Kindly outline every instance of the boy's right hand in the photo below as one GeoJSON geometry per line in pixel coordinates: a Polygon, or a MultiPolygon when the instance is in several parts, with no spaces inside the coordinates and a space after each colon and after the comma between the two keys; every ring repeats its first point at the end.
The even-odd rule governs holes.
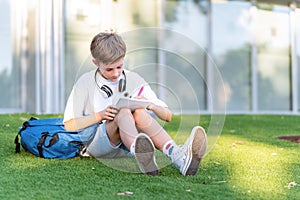
{"type": "Polygon", "coordinates": [[[105,110],[101,111],[100,112],[100,113],[102,120],[100,121],[105,120],[114,120],[115,116],[118,114],[119,110],[119,108],[114,105],[112,105],[108,106],[105,110]]]}

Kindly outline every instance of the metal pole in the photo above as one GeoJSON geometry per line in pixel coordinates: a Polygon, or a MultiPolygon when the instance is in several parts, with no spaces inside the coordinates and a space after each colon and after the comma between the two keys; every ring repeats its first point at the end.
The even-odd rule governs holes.
{"type": "Polygon", "coordinates": [[[206,65],[206,85],[207,83],[206,92],[206,106],[208,113],[212,113],[213,109],[213,104],[214,100],[210,97],[212,97],[214,96],[209,94],[213,94],[213,91],[211,91],[208,89],[214,90],[214,87],[213,82],[214,76],[212,68],[213,67],[211,62],[209,56],[212,55],[212,13],[211,15],[212,9],[212,4],[211,0],[208,0],[207,3],[208,3],[207,12],[207,47],[206,61],[205,59],[206,65]]]}
{"type": "Polygon", "coordinates": [[[251,110],[254,114],[255,113],[258,111],[258,84],[257,65],[257,55],[256,36],[256,25],[257,21],[256,19],[257,15],[257,11],[256,2],[254,1],[252,1],[251,12],[251,36],[252,40],[251,45],[251,100],[252,98],[251,105],[251,110]]]}
{"type": "Polygon", "coordinates": [[[296,47],[297,49],[296,40],[296,31],[295,24],[296,26],[295,12],[296,6],[295,2],[289,5],[291,9],[289,14],[290,18],[290,28],[291,56],[291,89],[292,87],[291,92],[292,92],[291,97],[292,111],[293,113],[297,113],[298,111],[298,67],[297,58],[296,47]]]}
{"type": "MultiPolygon", "coordinates": [[[[158,59],[157,66],[157,72],[158,82],[159,84],[157,90],[158,88],[158,94],[159,98],[165,101],[166,96],[164,87],[166,80],[165,81],[166,77],[165,69],[164,67],[166,62],[165,59],[165,53],[161,48],[161,44],[164,39],[164,30],[158,32],[157,47],[157,61],[158,59]]],[[[165,0],[160,0],[162,1],[157,2],[158,9],[158,27],[163,27],[164,20],[165,0]]]]}
{"type": "Polygon", "coordinates": [[[41,71],[41,46],[40,39],[41,41],[40,35],[41,25],[40,27],[41,19],[40,11],[41,9],[41,2],[39,1],[37,1],[36,10],[36,14],[35,23],[36,27],[35,32],[36,37],[35,38],[35,47],[36,51],[35,56],[35,111],[37,114],[41,114],[41,71]]]}

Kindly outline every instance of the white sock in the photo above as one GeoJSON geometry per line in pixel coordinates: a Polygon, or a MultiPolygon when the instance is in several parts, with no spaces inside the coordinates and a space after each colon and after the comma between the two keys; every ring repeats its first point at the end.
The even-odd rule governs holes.
{"type": "Polygon", "coordinates": [[[172,159],[172,154],[175,149],[176,147],[177,149],[177,143],[176,145],[175,141],[171,140],[167,142],[166,142],[163,147],[163,153],[168,157],[172,159]]]}
{"type": "Polygon", "coordinates": [[[135,148],[135,144],[134,141],[130,147],[130,152],[134,157],[135,153],[134,152],[135,148]]]}

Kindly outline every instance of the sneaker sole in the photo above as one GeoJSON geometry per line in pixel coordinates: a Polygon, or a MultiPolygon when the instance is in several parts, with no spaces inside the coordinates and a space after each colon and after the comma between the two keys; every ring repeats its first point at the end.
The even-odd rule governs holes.
{"type": "Polygon", "coordinates": [[[198,126],[195,126],[192,131],[191,138],[193,138],[192,146],[191,150],[192,152],[192,156],[189,167],[188,168],[186,171],[185,176],[192,176],[196,175],[199,169],[199,166],[204,155],[206,150],[207,144],[207,137],[205,131],[202,127],[198,126]],[[200,148],[200,152],[199,150],[200,148]]]}
{"type": "Polygon", "coordinates": [[[152,175],[153,176],[158,175],[159,171],[155,159],[154,145],[153,144],[147,135],[143,134],[138,134],[140,135],[136,138],[135,147],[135,157],[138,163],[138,165],[141,171],[142,172],[148,175],[152,175]]]}

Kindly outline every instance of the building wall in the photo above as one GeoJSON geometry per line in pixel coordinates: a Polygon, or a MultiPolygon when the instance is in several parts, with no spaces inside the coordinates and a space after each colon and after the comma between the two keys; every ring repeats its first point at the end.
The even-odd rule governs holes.
{"type": "Polygon", "coordinates": [[[103,0],[99,1],[59,0],[44,1],[36,0],[25,1],[17,0],[1,0],[0,29],[1,52],[0,67],[0,90],[2,94],[0,112],[5,113],[17,112],[62,113],[66,100],[75,81],[83,73],[94,68],[89,53],[89,45],[93,36],[99,32],[113,28],[123,36],[128,46],[128,53],[126,57],[126,67],[143,75],[160,97],[169,103],[171,110],[180,113],[207,113],[216,112],[239,113],[299,113],[300,93],[299,83],[300,49],[300,11],[296,4],[267,4],[263,1],[214,1],[130,0],[103,0]]]}

